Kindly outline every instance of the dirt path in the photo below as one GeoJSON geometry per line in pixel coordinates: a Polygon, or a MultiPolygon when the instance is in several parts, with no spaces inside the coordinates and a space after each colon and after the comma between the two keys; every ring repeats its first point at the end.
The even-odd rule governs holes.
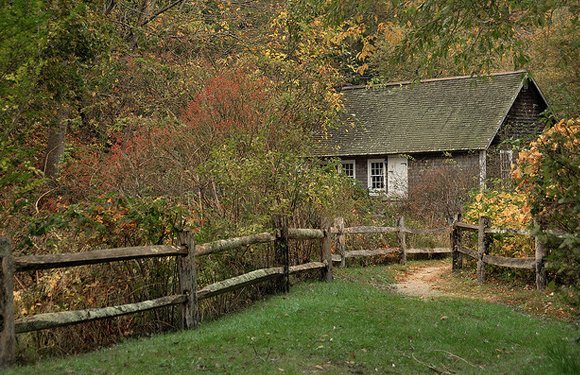
{"type": "Polygon", "coordinates": [[[408,272],[406,272],[397,280],[396,289],[398,292],[403,294],[418,297],[436,297],[450,295],[438,289],[437,285],[444,273],[450,272],[451,264],[437,264],[437,265],[422,267],[411,268],[408,272]]]}
{"type": "Polygon", "coordinates": [[[422,298],[452,297],[474,299],[513,306],[517,309],[541,316],[549,316],[565,320],[577,322],[580,315],[572,305],[566,303],[562,297],[558,297],[553,291],[548,290],[541,292],[535,291],[535,285],[509,283],[504,280],[498,281],[490,277],[483,286],[478,283],[473,269],[466,269],[462,273],[452,274],[450,261],[446,260],[434,263],[411,263],[407,269],[396,276],[396,283],[390,287],[401,294],[422,298]]]}

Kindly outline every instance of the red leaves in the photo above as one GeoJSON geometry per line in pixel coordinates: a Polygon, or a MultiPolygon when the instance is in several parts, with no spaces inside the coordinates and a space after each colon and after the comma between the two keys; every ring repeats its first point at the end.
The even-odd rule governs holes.
{"type": "Polygon", "coordinates": [[[91,191],[113,191],[134,196],[153,194],[175,196],[183,196],[186,192],[197,191],[204,183],[200,180],[198,168],[206,164],[212,151],[233,139],[248,147],[258,139],[270,141],[279,138],[271,125],[278,124],[275,96],[268,80],[250,75],[241,69],[226,70],[207,80],[203,88],[189,104],[182,114],[182,122],[171,119],[144,119],[136,118],[122,130],[111,136],[112,145],[108,153],[99,154],[86,150],[81,150],[67,167],[67,172],[74,182],[69,188],[80,197],[91,191]]]}
{"type": "Polygon", "coordinates": [[[226,132],[232,129],[252,130],[264,124],[268,115],[267,79],[254,79],[241,70],[237,70],[226,71],[208,80],[205,86],[188,105],[182,117],[183,121],[190,127],[198,129],[202,127],[220,132],[226,132]]]}

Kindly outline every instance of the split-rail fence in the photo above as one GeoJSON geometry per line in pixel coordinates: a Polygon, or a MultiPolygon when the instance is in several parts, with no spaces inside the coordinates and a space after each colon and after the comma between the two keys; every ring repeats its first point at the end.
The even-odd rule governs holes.
{"type": "Polygon", "coordinates": [[[485,283],[485,273],[487,264],[503,267],[519,269],[526,269],[535,270],[536,282],[536,286],[538,290],[546,288],[546,279],[545,258],[547,255],[547,249],[539,238],[530,231],[521,229],[494,228],[490,226],[490,220],[486,217],[480,217],[478,225],[469,224],[456,220],[453,225],[453,231],[451,235],[452,259],[452,268],[455,272],[463,267],[463,255],[466,255],[477,260],[476,270],[479,283],[485,283]],[[488,253],[491,236],[498,234],[525,236],[534,238],[535,248],[535,257],[514,258],[490,255],[488,253]],[[477,232],[477,249],[470,249],[463,245],[461,232],[477,232]]]}
{"type": "Polygon", "coordinates": [[[178,246],[160,245],[96,250],[86,252],[22,256],[12,257],[10,242],[0,237],[0,367],[12,363],[15,358],[16,334],[42,330],[101,319],[121,316],[169,306],[179,306],[181,311],[180,329],[196,328],[200,320],[198,304],[201,300],[268,280],[276,280],[276,289],[281,292],[288,292],[290,287],[289,276],[306,271],[319,270],[321,280],[332,281],[333,261],[344,267],[347,258],[378,256],[396,254],[400,263],[405,263],[408,254],[427,254],[452,253],[454,271],[461,268],[463,254],[477,258],[479,281],[484,282],[485,263],[507,267],[536,269],[538,288],[545,287],[544,250],[540,242],[536,239],[536,258],[513,259],[487,255],[486,236],[493,233],[504,233],[530,235],[529,232],[488,228],[488,219],[482,218],[479,226],[455,221],[452,226],[432,229],[414,229],[406,227],[404,217],[399,218],[395,227],[363,226],[345,227],[343,218],[336,218],[333,224],[328,220],[323,221],[321,228],[289,228],[286,216],[276,216],[273,231],[215,241],[203,244],[196,244],[192,233],[186,230],[178,234],[178,246]],[[176,257],[178,281],[177,294],[129,304],[80,310],[45,313],[15,319],[13,293],[13,273],[149,258],[156,257],[176,257]],[[196,281],[196,258],[261,243],[274,243],[275,257],[272,267],[259,269],[199,288],[196,281]],[[398,247],[392,248],[365,250],[347,250],[345,236],[356,234],[376,234],[397,233],[398,247]],[[290,266],[288,240],[318,240],[322,241],[319,261],[290,266]],[[411,248],[407,246],[407,234],[422,234],[449,233],[451,242],[450,248],[411,248]],[[479,231],[479,251],[473,251],[462,246],[460,231],[479,231]],[[335,254],[331,252],[334,242],[335,254]]]}

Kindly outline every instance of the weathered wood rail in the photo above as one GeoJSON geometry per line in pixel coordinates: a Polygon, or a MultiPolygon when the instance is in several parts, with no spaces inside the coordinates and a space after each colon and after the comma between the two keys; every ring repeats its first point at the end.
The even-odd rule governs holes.
{"type": "Polygon", "coordinates": [[[185,247],[166,246],[162,245],[160,246],[155,246],[133,247],[97,250],[79,253],[61,254],[51,254],[31,256],[22,256],[14,258],[15,271],[20,272],[36,270],[49,269],[104,263],[127,260],[169,256],[186,255],[189,253],[185,247]]]}
{"type": "Polygon", "coordinates": [[[459,221],[459,217],[453,224],[453,231],[451,235],[452,247],[452,268],[455,272],[463,267],[463,255],[466,255],[477,260],[477,275],[479,283],[485,283],[485,272],[487,264],[510,268],[535,270],[536,276],[536,287],[540,290],[546,288],[546,275],[544,258],[548,255],[544,246],[537,236],[534,237],[531,231],[527,230],[503,228],[491,228],[489,219],[485,217],[480,217],[478,225],[469,224],[459,221]],[[490,236],[495,234],[502,234],[526,236],[535,238],[535,257],[516,258],[512,258],[500,256],[489,255],[488,252],[490,240],[490,236]],[[477,232],[477,250],[465,248],[462,243],[461,234],[462,231],[477,232]]]}
{"type": "Polygon", "coordinates": [[[345,266],[345,260],[349,258],[381,256],[392,254],[397,254],[400,263],[405,264],[408,254],[432,254],[451,253],[453,249],[444,247],[430,248],[409,248],[407,245],[407,234],[423,235],[427,234],[448,233],[452,232],[452,227],[448,227],[421,229],[415,229],[406,227],[404,217],[400,217],[397,221],[397,226],[387,226],[383,227],[375,226],[366,226],[344,227],[344,219],[338,218],[334,221],[334,226],[330,229],[331,233],[336,235],[336,252],[331,259],[335,262],[340,262],[342,268],[345,266]],[[397,235],[398,247],[382,249],[362,250],[346,250],[345,239],[345,235],[362,234],[384,234],[387,233],[394,233],[397,235]]]}
{"type": "Polygon", "coordinates": [[[187,300],[187,296],[182,294],[180,295],[168,296],[150,300],[129,304],[100,308],[93,308],[80,310],[38,314],[16,320],[15,325],[15,329],[16,333],[22,333],[58,327],[106,318],[110,318],[154,309],[167,306],[178,305],[184,304],[187,300]]]}
{"type": "MultiPolygon", "coordinates": [[[[344,228],[344,219],[338,218],[330,232],[337,235],[336,244],[337,251],[332,258],[334,262],[340,262],[343,267],[347,258],[368,257],[394,254],[398,254],[400,263],[406,263],[407,254],[425,254],[452,253],[453,271],[462,268],[464,254],[477,260],[477,269],[478,281],[482,284],[485,280],[485,264],[511,268],[535,270],[537,289],[544,289],[546,285],[546,274],[544,258],[548,255],[542,242],[530,230],[506,228],[492,228],[488,218],[482,217],[478,225],[462,222],[458,214],[450,227],[446,227],[430,229],[412,229],[405,226],[404,217],[398,218],[396,227],[361,226],[344,228]],[[535,257],[513,258],[492,255],[488,254],[489,243],[492,235],[498,234],[527,236],[535,238],[535,257]],[[382,233],[396,233],[399,244],[398,248],[346,251],[344,235],[357,234],[380,234],[382,233]],[[451,246],[447,248],[443,247],[433,248],[407,248],[406,234],[434,234],[436,233],[449,233],[451,246]],[[467,249],[461,242],[461,235],[462,231],[473,232],[478,234],[477,250],[467,249]]],[[[560,237],[564,234],[547,231],[543,231],[553,236],[560,237]]]]}
{"type": "Polygon", "coordinates": [[[319,269],[321,280],[331,281],[333,262],[338,262],[344,267],[348,258],[369,257],[396,254],[400,263],[405,263],[408,254],[428,254],[451,253],[453,257],[453,270],[461,269],[463,254],[477,260],[478,281],[485,282],[485,264],[512,268],[535,269],[538,290],[544,288],[546,283],[544,260],[546,254],[543,244],[536,238],[536,257],[517,259],[488,255],[489,235],[502,234],[531,236],[530,231],[499,228],[491,228],[486,218],[481,219],[479,225],[464,223],[457,216],[452,226],[432,229],[414,229],[406,227],[404,217],[399,218],[395,227],[363,226],[345,227],[344,219],[338,217],[331,226],[330,220],[324,220],[320,228],[289,228],[287,218],[282,216],[276,216],[273,231],[197,244],[189,230],[178,233],[178,246],[146,246],[96,250],[80,253],[27,256],[13,257],[9,241],[0,237],[0,368],[14,361],[15,353],[16,334],[59,327],[101,319],[121,316],[169,306],[179,306],[181,312],[180,329],[196,328],[200,320],[198,301],[269,280],[275,280],[278,292],[289,292],[289,275],[319,269]],[[13,295],[13,277],[15,273],[155,257],[175,257],[178,277],[177,294],[129,304],[41,314],[15,319],[13,295]],[[273,267],[259,269],[198,288],[196,258],[255,245],[273,243],[275,253],[273,267]],[[395,233],[397,237],[398,247],[372,250],[347,250],[345,236],[350,235],[363,235],[395,233]],[[289,240],[321,240],[320,260],[291,266],[289,256],[289,240]],[[407,244],[407,234],[422,235],[449,232],[451,246],[434,248],[409,248],[407,244]],[[466,249],[461,241],[461,231],[469,231],[478,233],[478,250],[466,249]],[[331,252],[334,243],[335,255],[331,252]]]}
{"type": "Polygon", "coordinates": [[[15,352],[16,334],[48,329],[101,319],[121,316],[169,306],[180,306],[181,314],[180,328],[188,329],[197,327],[200,321],[198,301],[269,280],[277,279],[278,291],[289,292],[289,275],[307,271],[320,270],[322,280],[332,280],[332,261],[331,255],[332,235],[329,225],[323,224],[323,229],[301,228],[288,228],[286,217],[275,217],[274,231],[215,241],[197,245],[190,231],[181,231],[178,236],[178,246],[144,246],[96,250],[79,253],[35,255],[14,257],[11,252],[10,242],[0,237],[0,368],[15,361],[15,352]],[[139,302],[114,306],[91,308],[79,310],[37,314],[18,319],[14,317],[13,277],[15,273],[95,264],[158,257],[176,257],[178,280],[177,294],[139,302]],[[275,263],[273,267],[259,269],[205,286],[198,290],[197,279],[196,258],[262,243],[273,243],[275,251],[275,263]],[[288,240],[322,240],[320,260],[302,264],[290,266],[288,240]]]}

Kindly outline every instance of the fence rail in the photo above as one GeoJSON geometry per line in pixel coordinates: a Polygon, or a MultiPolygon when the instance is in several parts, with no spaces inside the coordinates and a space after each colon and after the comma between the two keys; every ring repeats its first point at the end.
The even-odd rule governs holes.
{"type": "Polygon", "coordinates": [[[528,269],[535,270],[536,278],[536,287],[540,290],[546,288],[546,274],[544,258],[547,256],[547,252],[542,242],[528,230],[504,228],[491,228],[489,219],[485,217],[480,217],[478,225],[469,224],[459,221],[459,216],[453,226],[453,231],[451,235],[452,247],[452,267],[454,271],[461,269],[463,265],[462,256],[466,255],[477,260],[477,274],[479,283],[485,283],[485,269],[487,264],[503,267],[521,269],[528,269]],[[501,234],[516,235],[532,237],[535,239],[535,257],[517,258],[513,258],[491,255],[488,254],[490,239],[490,235],[501,234]],[[476,231],[478,235],[477,250],[468,249],[463,246],[461,239],[461,231],[476,231]]]}
{"type": "Polygon", "coordinates": [[[269,280],[277,280],[277,291],[289,292],[289,275],[318,269],[322,280],[332,280],[332,262],[338,262],[344,267],[347,258],[368,257],[397,254],[400,263],[405,263],[408,254],[426,254],[451,253],[453,257],[453,271],[462,268],[462,255],[477,259],[477,274],[480,282],[485,281],[485,265],[490,264],[498,266],[525,269],[535,269],[537,288],[542,289],[546,284],[544,264],[545,250],[541,242],[536,238],[536,257],[518,259],[488,255],[489,235],[504,234],[532,236],[529,231],[499,228],[490,228],[488,218],[481,218],[478,226],[462,222],[458,216],[451,227],[426,229],[406,228],[404,217],[399,218],[395,227],[363,226],[345,227],[343,218],[336,218],[332,224],[326,219],[319,228],[288,228],[287,217],[276,216],[273,231],[214,241],[196,245],[191,232],[181,231],[178,236],[178,246],[144,246],[97,250],[80,253],[25,256],[12,257],[9,241],[0,237],[0,367],[14,361],[16,334],[58,327],[141,312],[168,306],[180,306],[182,320],[179,326],[184,329],[194,328],[200,323],[198,301],[269,280]],[[155,257],[175,257],[178,277],[177,294],[123,305],[39,314],[18,319],[14,319],[13,282],[13,273],[148,258],[155,257]],[[208,285],[198,289],[197,278],[196,258],[261,243],[273,243],[275,254],[273,266],[256,270],[208,285]],[[396,233],[399,247],[373,250],[347,250],[345,236],[355,234],[362,235],[396,233]],[[320,261],[290,266],[288,240],[321,240],[320,261]],[[450,248],[408,248],[407,243],[407,234],[450,233],[450,248]],[[478,250],[465,248],[461,242],[461,231],[478,232],[478,250]],[[336,250],[334,255],[330,252],[334,244],[336,250]]]}
{"type": "Polygon", "coordinates": [[[380,233],[386,233],[397,232],[399,228],[393,227],[387,227],[367,226],[356,226],[358,227],[354,227],[344,228],[342,232],[342,233],[347,234],[359,234],[380,233]]]}
{"type": "Polygon", "coordinates": [[[484,254],[483,259],[484,263],[503,267],[525,269],[534,269],[535,267],[536,259],[527,257],[528,258],[513,258],[498,256],[493,256],[484,254]]]}
{"type": "Polygon", "coordinates": [[[154,309],[167,306],[178,305],[185,303],[188,297],[185,294],[170,296],[129,304],[99,308],[94,308],[79,310],[39,314],[15,320],[15,333],[23,333],[59,327],[106,318],[111,318],[154,309]]]}
{"type": "Polygon", "coordinates": [[[453,230],[451,226],[448,227],[420,229],[410,228],[406,227],[404,217],[400,217],[397,221],[397,226],[394,227],[390,226],[381,227],[377,226],[366,226],[344,227],[344,220],[340,218],[335,219],[334,225],[331,229],[331,233],[336,234],[336,253],[332,259],[335,262],[341,262],[341,267],[345,267],[345,260],[349,258],[380,256],[392,254],[398,254],[400,263],[405,263],[408,254],[431,254],[451,253],[453,249],[444,247],[430,248],[409,248],[407,245],[407,234],[414,234],[419,235],[441,233],[449,233],[453,230]],[[398,247],[394,248],[363,250],[346,250],[345,239],[345,235],[362,234],[382,234],[385,233],[397,233],[398,247]]]}
{"type": "Polygon", "coordinates": [[[14,258],[15,271],[20,272],[36,270],[60,268],[103,263],[136,259],[183,255],[187,255],[187,249],[180,247],[160,245],[161,246],[149,246],[118,248],[112,249],[95,250],[79,253],[48,254],[44,255],[25,256],[21,256],[14,258]]]}
{"type": "Polygon", "coordinates": [[[6,239],[0,238],[0,367],[13,362],[15,357],[15,335],[23,333],[59,327],[101,319],[121,316],[169,306],[180,306],[182,319],[180,326],[185,329],[194,328],[199,324],[199,314],[198,301],[272,279],[278,279],[278,290],[286,292],[289,290],[289,275],[312,270],[320,270],[322,280],[332,280],[331,239],[331,231],[329,225],[321,229],[303,228],[288,228],[286,217],[276,217],[274,231],[215,241],[203,244],[196,245],[192,234],[185,230],[178,234],[179,246],[145,246],[95,250],[79,253],[52,254],[12,257],[10,244],[6,239]],[[41,314],[15,319],[13,293],[13,274],[20,272],[51,269],[156,257],[176,257],[178,281],[178,294],[122,305],[41,314]],[[196,257],[218,253],[260,243],[273,243],[275,248],[275,263],[273,267],[259,269],[205,286],[198,290],[196,279],[196,257]],[[320,261],[290,266],[289,261],[288,240],[322,240],[320,261]]]}
{"type": "Polygon", "coordinates": [[[261,243],[267,243],[275,241],[275,235],[269,232],[265,232],[252,235],[215,241],[204,244],[198,245],[196,247],[195,255],[198,256],[211,254],[225,251],[244,246],[261,243]]]}

